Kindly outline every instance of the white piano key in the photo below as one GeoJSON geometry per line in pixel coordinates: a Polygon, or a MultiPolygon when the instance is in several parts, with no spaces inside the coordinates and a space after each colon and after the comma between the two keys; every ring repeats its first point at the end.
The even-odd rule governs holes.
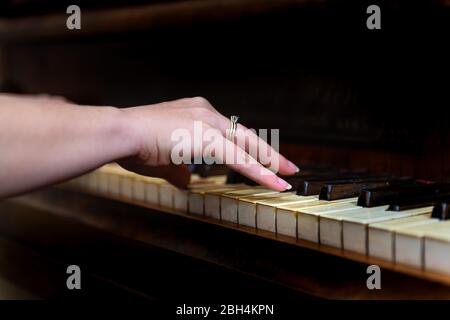
{"type": "Polygon", "coordinates": [[[97,171],[91,171],[87,176],[87,186],[89,190],[96,192],[98,189],[98,175],[97,171]]]}
{"type": "MultiPolygon", "coordinates": [[[[428,213],[431,213],[432,207],[421,208],[402,211],[385,211],[378,212],[374,210],[373,212],[366,211],[361,214],[354,212],[351,214],[343,217],[342,221],[343,233],[343,248],[346,250],[355,252],[366,255],[368,248],[368,225],[372,223],[396,219],[428,213]]],[[[362,208],[366,210],[370,208],[362,208]]]]}
{"type": "Polygon", "coordinates": [[[432,232],[439,229],[448,227],[449,222],[439,222],[416,226],[399,230],[395,233],[395,257],[396,263],[412,266],[418,268],[424,268],[424,263],[425,252],[424,247],[424,237],[427,232],[432,232]]]}
{"type": "Polygon", "coordinates": [[[352,210],[357,208],[356,204],[357,198],[350,198],[333,201],[326,201],[329,203],[318,206],[313,206],[299,209],[297,217],[297,226],[298,228],[297,233],[299,239],[305,240],[317,243],[319,242],[319,216],[322,214],[347,210],[352,210]]]}
{"type": "Polygon", "coordinates": [[[369,225],[368,234],[368,255],[371,257],[383,259],[389,261],[395,262],[395,232],[401,229],[435,222],[438,220],[431,218],[430,214],[421,214],[421,215],[373,223],[369,225]]]}
{"type": "Polygon", "coordinates": [[[317,196],[309,196],[289,195],[278,198],[261,200],[256,203],[256,229],[264,230],[272,232],[276,232],[276,207],[296,203],[302,203],[315,201],[318,199],[317,196]]]}
{"type": "Polygon", "coordinates": [[[248,196],[240,198],[238,202],[238,221],[239,225],[241,225],[256,228],[256,202],[264,199],[277,198],[282,197],[287,195],[291,195],[295,194],[291,192],[289,193],[279,193],[258,195],[252,196],[248,196]]]}
{"type": "Polygon", "coordinates": [[[199,215],[204,215],[205,196],[205,192],[212,192],[210,193],[218,192],[222,192],[230,190],[234,190],[243,187],[243,185],[221,185],[223,186],[217,185],[213,186],[209,185],[204,186],[200,187],[190,190],[188,197],[188,203],[189,213],[199,215]]]}
{"type": "Polygon", "coordinates": [[[290,204],[277,207],[276,214],[277,234],[290,236],[293,237],[297,237],[298,231],[298,212],[302,209],[316,206],[325,205],[329,205],[330,201],[317,200],[319,199],[316,196],[316,200],[306,202],[290,204]]]}
{"type": "Polygon", "coordinates": [[[361,215],[368,213],[386,212],[387,206],[382,207],[370,208],[365,208],[357,207],[357,209],[350,209],[337,212],[333,212],[327,213],[320,215],[320,240],[319,238],[320,243],[326,245],[338,248],[343,248],[343,234],[342,219],[347,215],[352,214],[356,212],[361,215]]]}
{"type": "Polygon", "coordinates": [[[406,235],[400,233],[396,233],[395,238],[395,257],[396,263],[398,263],[413,266],[417,268],[421,268],[423,263],[422,262],[423,245],[421,237],[414,237],[406,235]]]}
{"type": "Polygon", "coordinates": [[[104,194],[108,193],[108,176],[113,173],[113,167],[111,164],[107,164],[97,169],[97,191],[104,194]]]}
{"type": "Polygon", "coordinates": [[[145,197],[145,182],[144,182],[146,177],[140,176],[133,180],[132,190],[133,198],[135,200],[144,202],[146,200],[145,197]]]}
{"type": "Polygon", "coordinates": [[[130,173],[126,173],[120,177],[120,195],[125,198],[130,199],[134,198],[133,197],[133,190],[134,178],[134,174],[130,173]]]}
{"type": "Polygon", "coordinates": [[[159,205],[159,187],[161,183],[149,180],[144,182],[145,184],[145,202],[153,205],[159,205]]]}
{"type": "Polygon", "coordinates": [[[119,195],[120,193],[120,176],[117,174],[109,174],[107,177],[107,192],[113,195],[119,195]]]}
{"type": "Polygon", "coordinates": [[[239,225],[241,225],[256,228],[256,208],[254,204],[250,202],[239,201],[238,204],[238,219],[239,225]]]}
{"type": "Polygon", "coordinates": [[[220,199],[221,203],[221,220],[226,221],[234,223],[238,223],[238,214],[237,216],[238,208],[238,201],[239,200],[225,197],[220,199]]]}
{"type": "Polygon", "coordinates": [[[88,189],[89,181],[89,179],[87,175],[86,174],[81,176],[80,176],[75,179],[75,184],[76,184],[78,188],[84,189],[88,189]]]}
{"type": "Polygon", "coordinates": [[[426,271],[441,273],[445,274],[450,275],[450,243],[446,242],[438,241],[434,239],[425,239],[425,267],[426,271]]]}
{"type": "Polygon", "coordinates": [[[205,216],[219,220],[221,219],[220,208],[220,196],[217,194],[211,194],[205,193],[204,196],[204,210],[205,216]]]}
{"type": "Polygon", "coordinates": [[[188,190],[186,190],[176,189],[174,193],[174,209],[178,211],[186,213],[188,210],[188,190]]]}
{"type": "Polygon", "coordinates": [[[97,175],[98,177],[98,192],[105,194],[108,192],[108,174],[102,171],[99,171],[97,175]]]}
{"type": "Polygon", "coordinates": [[[426,232],[425,237],[425,242],[424,246],[425,252],[424,258],[425,270],[427,271],[445,274],[450,276],[450,221],[446,221],[435,225],[435,226],[439,225],[439,228],[426,232]]]}
{"type": "MultiPolygon", "coordinates": [[[[205,216],[214,218],[218,220],[223,220],[222,213],[221,198],[225,195],[230,194],[231,196],[235,194],[250,195],[254,192],[258,192],[254,188],[239,184],[235,189],[231,189],[224,191],[212,192],[206,191],[204,195],[205,207],[205,216]]],[[[229,221],[225,219],[224,221],[229,221]]]]}
{"type": "Polygon", "coordinates": [[[234,223],[238,223],[238,203],[239,199],[249,195],[255,196],[260,195],[279,194],[277,192],[267,189],[256,187],[252,187],[252,188],[230,191],[220,194],[220,210],[221,220],[234,223]]]}
{"type": "Polygon", "coordinates": [[[197,193],[189,193],[188,197],[188,201],[189,213],[203,216],[204,212],[204,207],[203,194],[197,193]]]}
{"type": "Polygon", "coordinates": [[[165,183],[160,185],[159,190],[159,203],[161,207],[169,208],[173,208],[174,204],[174,197],[175,187],[169,183],[165,183]]]}

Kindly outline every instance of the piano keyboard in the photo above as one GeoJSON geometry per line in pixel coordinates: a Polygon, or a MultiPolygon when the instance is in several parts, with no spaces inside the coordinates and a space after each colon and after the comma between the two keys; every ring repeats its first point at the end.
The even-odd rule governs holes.
{"type": "MultiPolygon", "coordinates": [[[[271,234],[273,239],[289,239],[291,243],[303,244],[308,243],[316,245],[318,249],[325,248],[334,248],[335,252],[348,253],[362,261],[384,261],[391,266],[401,265],[401,270],[416,270],[416,275],[426,273],[450,276],[450,220],[442,219],[442,215],[448,215],[448,208],[445,203],[439,207],[430,205],[429,196],[422,204],[417,204],[400,211],[391,211],[388,203],[383,202],[383,194],[379,194],[379,185],[374,186],[378,206],[361,206],[368,200],[366,189],[357,198],[352,187],[346,197],[345,188],[339,188],[339,193],[328,195],[338,200],[322,200],[320,194],[310,195],[298,195],[303,192],[302,183],[313,185],[305,176],[294,177],[298,191],[278,193],[258,186],[243,184],[239,180],[227,185],[225,175],[202,178],[194,173],[187,191],[178,189],[162,179],[142,176],[129,172],[114,164],[108,164],[97,170],[68,182],[63,186],[75,188],[102,196],[139,205],[149,206],[165,212],[181,214],[239,229],[247,232],[253,230],[257,233],[271,234]]],[[[328,184],[334,182],[324,181],[324,190],[333,190],[328,184]]],[[[393,183],[389,188],[389,202],[393,199],[391,188],[395,188],[393,183]]],[[[343,184],[341,176],[338,183],[343,184]]],[[[440,201],[446,197],[439,196],[440,201]]],[[[450,277],[446,281],[450,284],[450,277]]]]}

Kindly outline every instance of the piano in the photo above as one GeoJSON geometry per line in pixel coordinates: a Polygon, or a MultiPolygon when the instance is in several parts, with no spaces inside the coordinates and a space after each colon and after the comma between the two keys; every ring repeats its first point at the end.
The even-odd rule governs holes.
{"type": "Polygon", "coordinates": [[[125,106],[151,103],[187,96],[204,95],[223,114],[238,114],[242,123],[255,128],[280,128],[281,152],[298,163],[301,171],[287,180],[294,188],[283,194],[267,190],[220,166],[194,166],[188,190],[180,190],[161,179],[133,174],[111,163],[75,179],[0,202],[0,278],[10,290],[7,297],[42,298],[106,297],[163,301],[191,298],[209,302],[227,298],[286,301],[305,299],[450,299],[450,150],[448,92],[449,51],[443,39],[448,38],[450,9],[447,1],[420,1],[414,5],[406,1],[382,1],[382,30],[367,30],[365,23],[367,6],[364,2],[324,0],[243,1],[217,0],[140,1],[81,1],[82,30],[65,29],[65,1],[22,0],[1,2],[0,11],[0,91],[22,93],[45,93],[64,96],[78,103],[125,106]],[[66,290],[67,265],[80,265],[83,290],[66,290]],[[382,290],[369,290],[366,284],[368,266],[380,266],[382,290]]]}

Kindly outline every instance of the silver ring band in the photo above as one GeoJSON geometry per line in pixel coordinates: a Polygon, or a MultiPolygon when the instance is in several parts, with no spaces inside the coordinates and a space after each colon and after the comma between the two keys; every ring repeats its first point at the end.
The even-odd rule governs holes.
{"type": "Polygon", "coordinates": [[[236,115],[232,115],[230,118],[230,128],[228,134],[228,138],[229,140],[233,140],[234,139],[237,127],[237,122],[239,118],[240,117],[236,115]]]}

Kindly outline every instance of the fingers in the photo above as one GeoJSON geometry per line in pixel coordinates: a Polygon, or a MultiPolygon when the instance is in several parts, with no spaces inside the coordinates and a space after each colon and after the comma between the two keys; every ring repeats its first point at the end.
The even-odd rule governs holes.
{"type": "MultiPolygon", "coordinates": [[[[276,151],[265,141],[259,137],[251,130],[240,124],[239,123],[236,131],[235,138],[236,143],[246,151],[252,155],[256,156],[257,160],[266,166],[271,166],[274,168],[278,167],[278,172],[282,175],[292,175],[299,171],[299,168],[294,164],[276,151]]],[[[230,127],[230,120],[217,112],[214,117],[212,125],[219,129],[225,137],[230,127]]]]}
{"type": "Polygon", "coordinates": [[[127,170],[143,175],[148,176],[161,178],[165,179],[176,187],[184,189],[189,185],[191,173],[185,165],[176,165],[152,166],[136,164],[133,159],[126,159],[118,162],[119,164],[127,170]]]}
{"type": "Polygon", "coordinates": [[[234,170],[247,177],[253,180],[259,184],[276,191],[283,191],[288,190],[292,187],[288,183],[263,166],[242,149],[227,139],[222,137],[224,147],[222,151],[216,150],[215,157],[216,161],[224,163],[234,170]]]}

